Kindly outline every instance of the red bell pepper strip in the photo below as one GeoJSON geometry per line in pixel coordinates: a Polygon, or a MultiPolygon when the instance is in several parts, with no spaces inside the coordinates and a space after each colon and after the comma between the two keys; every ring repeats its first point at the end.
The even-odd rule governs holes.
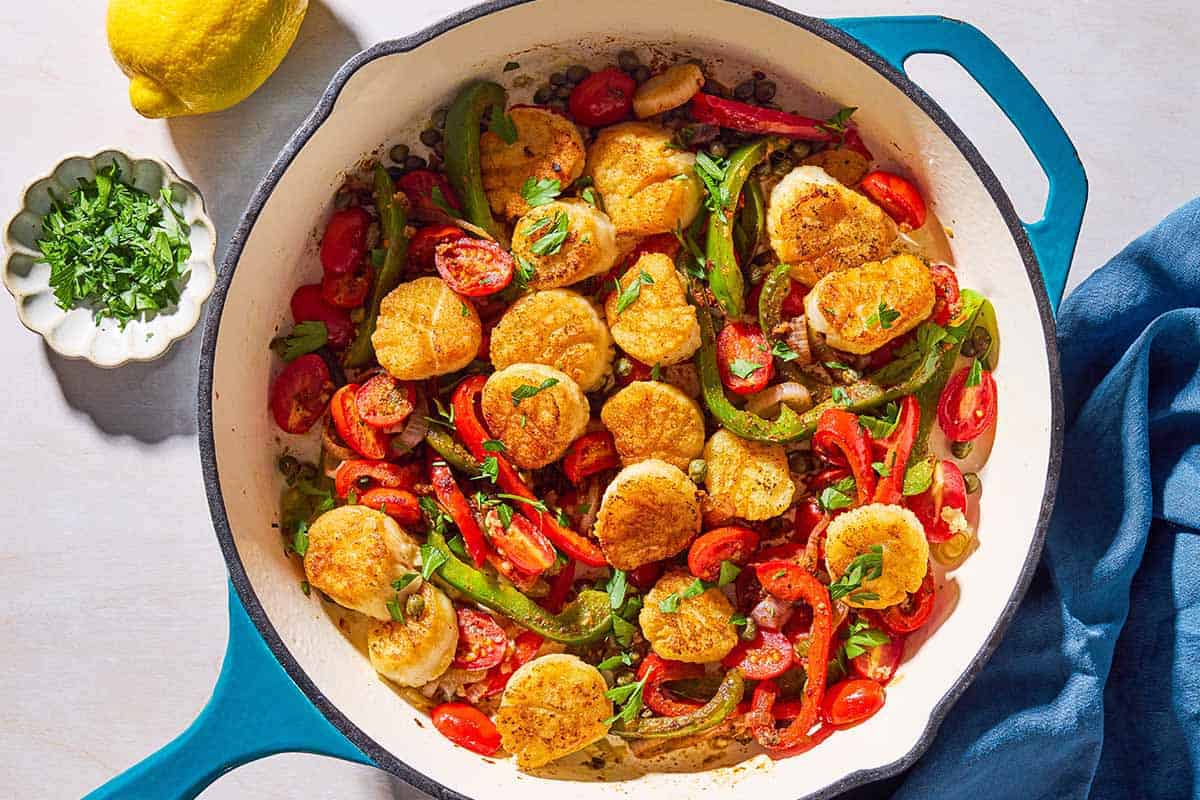
{"type": "Polygon", "coordinates": [[[901,403],[897,425],[894,431],[882,443],[888,448],[882,460],[886,474],[878,481],[874,495],[874,503],[899,504],[902,498],[905,473],[920,425],[920,409],[918,401],[913,394],[904,397],[901,403]]]}
{"type": "Polygon", "coordinates": [[[759,107],[699,92],[693,97],[691,105],[693,117],[698,122],[748,133],[771,134],[810,141],[832,141],[834,137],[818,120],[777,110],[759,107]]]}
{"type": "Polygon", "coordinates": [[[807,675],[800,712],[786,729],[776,731],[771,713],[778,691],[772,680],[761,683],[755,693],[749,722],[758,742],[772,758],[782,758],[808,751],[828,735],[823,729],[810,735],[811,728],[818,722],[824,693],[833,627],[832,604],[827,587],[794,562],[775,560],[754,566],[756,575],[765,590],[776,597],[791,602],[802,601],[811,607],[813,617],[809,633],[809,645],[805,661],[807,675]]]}
{"type": "Polygon", "coordinates": [[[476,566],[482,567],[486,560],[488,552],[488,546],[481,529],[467,500],[454,478],[450,468],[443,460],[432,460],[430,466],[430,477],[439,503],[445,507],[462,536],[468,554],[476,566]]]}
{"type": "Polygon", "coordinates": [[[578,485],[587,477],[619,466],[620,462],[613,435],[605,430],[585,434],[572,443],[562,461],[563,472],[572,483],[578,485]]]}
{"type": "Polygon", "coordinates": [[[819,419],[817,429],[813,436],[813,448],[827,460],[843,463],[850,468],[856,483],[857,505],[861,506],[871,502],[875,493],[876,475],[871,465],[873,456],[870,435],[862,428],[856,415],[843,409],[831,408],[825,410],[819,419]]]}
{"type": "Polygon", "coordinates": [[[576,561],[570,559],[554,577],[551,583],[549,591],[542,604],[550,611],[556,614],[560,612],[573,585],[576,571],[576,561]]]}
{"type": "Polygon", "coordinates": [[[644,681],[643,696],[645,705],[657,714],[663,716],[677,717],[692,713],[704,705],[698,701],[675,697],[664,690],[663,684],[668,681],[697,678],[704,674],[703,665],[666,660],[651,652],[643,661],[637,672],[637,679],[644,681]]]}
{"type": "MultiPolygon", "coordinates": [[[[506,493],[518,496],[533,502],[540,502],[534,493],[528,488],[506,456],[485,450],[483,443],[491,439],[477,411],[478,401],[487,379],[486,375],[474,375],[463,380],[454,390],[452,402],[457,433],[474,457],[481,461],[494,456],[498,465],[498,484],[506,493]]],[[[539,511],[528,503],[520,503],[520,513],[532,522],[538,524],[543,535],[567,556],[590,566],[606,566],[608,562],[597,545],[577,532],[559,525],[552,514],[539,511]]]]}

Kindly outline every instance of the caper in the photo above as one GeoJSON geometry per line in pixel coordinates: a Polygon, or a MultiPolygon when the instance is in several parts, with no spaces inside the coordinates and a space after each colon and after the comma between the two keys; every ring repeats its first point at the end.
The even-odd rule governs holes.
{"type": "Polygon", "coordinates": [[[431,120],[433,127],[439,130],[444,130],[448,114],[448,108],[442,107],[435,110],[431,117],[431,120]]]}
{"type": "Polygon", "coordinates": [[[967,458],[970,454],[974,444],[968,440],[963,442],[953,442],[951,446],[951,452],[955,458],[961,460],[967,458]]]}
{"type": "Polygon", "coordinates": [[[742,626],[739,636],[745,641],[751,641],[756,637],[758,630],[758,626],[752,618],[747,618],[744,626],[742,626]]]}
{"type": "Polygon", "coordinates": [[[763,80],[755,84],[754,89],[754,98],[760,102],[765,103],[772,101],[775,96],[777,89],[776,84],[772,81],[763,80]]]}
{"type": "Polygon", "coordinates": [[[425,609],[425,602],[423,596],[418,593],[413,593],[407,597],[405,608],[406,613],[409,618],[419,618],[425,609]]]}
{"type": "Polygon", "coordinates": [[[432,147],[442,139],[442,134],[435,129],[431,128],[425,130],[420,133],[419,138],[422,143],[428,147],[432,147]]]}
{"type": "Polygon", "coordinates": [[[632,673],[624,672],[614,678],[617,685],[626,685],[630,683],[634,680],[632,673]]]}
{"type": "Polygon", "coordinates": [[[547,85],[543,85],[536,90],[533,96],[534,104],[543,105],[549,102],[553,95],[553,88],[547,85]]]}
{"type": "Polygon", "coordinates": [[[290,485],[299,474],[300,468],[300,463],[294,456],[288,455],[282,455],[277,462],[278,469],[290,485]]]}
{"type": "Polygon", "coordinates": [[[966,490],[969,494],[974,494],[980,491],[981,487],[981,480],[978,474],[974,472],[968,472],[963,475],[964,482],[966,490]]]}
{"type": "Polygon", "coordinates": [[[733,93],[734,97],[739,100],[744,101],[751,99],[754,95],[755,91],[754,85],[752,81],[743,81],[735,86],[733,93]]]}
{"type": "Polygon", "coordinates": [[[565,100],[569,99],[572,90],[570,86],[563,85],[555,88],[553,95],[555,99],[565,100]]]}
{"type": "Polygon", "coordinates": [[[706,460],[697,458],[689,462],[687,473],[692,482],[698,484],[703,482],[706,476],[707,468],[706,460]]]}
{"type": "Polygon", "coordinates": [[[410,170],[424,169],[427,165],[426,159],[420,156],[410,155],[405,159],[404,164],[405,169],[410,170]]]}
{"type": "Polygon", "coordinates": [[[812,469],[813,465],[813,460],[809,452],[803,451],[796,451],[788,454],[788,460],[791,471],[801,474],[806,473],[812,469]]]}
{"type": "Polygon", "coordinates": [[[714,141],[708,145],[707,150],[711,156],[720,158],[726,156],[728,153],[728,147],[721,141],[714,141]]]}
{"type": "Polygon", "coordinates": [[[790,149],[792,157],[797,160],[805,158],[811,153],[812,148],[810,143],[802,140],[798,140],[791,144],[790,149]]]}
{"type": "Polygon", "coordinates": [[[640,64],[640,59],[634,51],[630,50],[623,50],[618,53],[617,58],[618,66],[623,70],[628,72],[637,68],[640,64]]]}
{"type": "Polygon", "coordinates": [[[793,169],[794,163],[791,157],[785,154],[785,157],[780,159],[778,162],[774,162],[772,167],[773,171],[776,175],[786,175],[793,169]]]}
{"type": "Polygon", "coordinates": [[[409,145],[404,144],[396,144],[389,151],[389,156],[390,160],[396,163],[403,163],[408,156],[410,151],[409,145]]]}
{"type": "Polygon", "coordinates": [[[568,79],[564,72],[553,72],[549,77],[549,83],[553,86],[562,86],[567,83],[568,79]]]}
{"type": "Polygon", "coordinates": [[[752,77],[754,81],[764,81],[766,78],[766,73],[760,70],[754,70],[752,73],[752,77]]]}
{"type": "Polygon", "coordinates": [[[631,374],[633,368],[630,360],[624,357],[621,357],[616,360],[614,367],[614,372],[620,377],[625,377],[631,374]]]}
{"type": "Polygon", "coordinates": [[[577,84],[586,78],[590,74],[590,70],[586,66],[580,65],[573,65],[567,68],[566,73],[567,80],[571,83],[577,84]]]}
{"type": "Polygon", "coordinates": [[[649,68],[644,65],[640,65],[633,70],[631,74],[637,84],[642,84],[649,80],[651,74],[649,68]]]}

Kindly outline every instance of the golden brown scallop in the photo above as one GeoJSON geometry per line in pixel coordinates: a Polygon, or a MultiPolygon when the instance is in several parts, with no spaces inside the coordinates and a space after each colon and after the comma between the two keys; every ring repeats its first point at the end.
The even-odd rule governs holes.
{"type": "Polygon", "coordinates": [[[720,588],[709,588],[691,597],[684,596],[697,582],[697,578],[683,569],[673,569],[662,576],[647,595],[639,615],[639,623],[643,634],[659,657],[691,663],[706,663],[722,659],[736,646],[738,637],[735,626],[730,622],[734,609],[720,588]]]}
{"type": "Polygon", "coordinates": [[[610,292],[605,304],[606,315],[613,338],[625,352],[646,364],[664,366],[676,364],[690,358],[700,346],[700,331],[695,309],[687,300],[683,284],[671,259],[662,253],[646,253],[617,280],[621,290],[610,292]],[[631,289],[636,285],[636,298],[631,289]]]}
{"type": "Polygon", "coordinates": [[[530,208],[520,193],[522,186],[529,178],[559,181],[563,190],[582,174],[586,157],[582,137],[573,122],[546,109],[531,107],[517,107],[509,111],[517,131],[517,140],[509,144],[491,131],[483,132],[480,141],[481,172],[484,189],[493,212],[510,220],[525,214],[530,208]]]}
{"type": "Polygon", "coordinates": [[[468,365],[477,356],[482,340],[482,329],[479,317],[473,305],[459,296],[440,278],[424,277],[399,285],[383,299],[377,324],[371,339],[378,361],[390,375],[401,380],[419,380],[456,371],[468,365]]]}
{"type": "Polygon", "coordinates": [[[450,665],[454,657],[458,640],[458,629],[456,613],[452,603],[442,591],[428,582],[423,582],[416,595],[423,599],[419,612],[405,613],[403,620],[377,621],[368,631],[367,652],[372,665],[381,675],[402,686],[420,686],[440,676],[450,665]]]}
{"type": "Polygon", "coordinates": [[[706,468],[705,483],[708,494],[707,502],[714,511],[724,512],[723,516],[737,517],[753,521],[769,519],[784,513],[793,502],[795,491],[785,451],[782,445],[747,440],[721,428],[709,440],[704,449],[706,468]]]}
{"type": "Polygon", "coordinates": [[[572,285],[593,276],[607,273],[617,263],[618,255],[614,227],[606,214],[581,200],[563,199],[531,209],[515,225],[511,249],[520,264],[533,270],[527,283],[531,288],[542,289],[572,285]],[[560,231],[562,235],[561,244],[553,244],[560,231]]]}
{"type": "Polygon", "coordinates": [[[590,406],[578,384],[563,372],[548,366],[537,364],[515,364],[491,374],[484,386],[482,394],[482,410],[489,432],[505,445],[507,455],[517,466],[528,469],[540,468],[557,460],[564,454],[571,443],[585,431],[590,417],[590,406]]]}
{"type": "Polygon", "coordinates": [[[679,468],[657,459],[650,459],[623,468],[604,491],[594,531],[607,560],[616,568],[629,570],[650,562],[673,556],[682,551],[699,531],[701,522],[697,488],[679,468]]]}
{"type": "Polygon", "coordinates": [[[612,396],[601,409],[601,421],[612,432],[623,466],[652,458],[662,460],[685,471],[691,461],[702,453],[705,440],[704,418],[698,403],[675,386],[660,381],[635,381],[612,396]]]}
{"type": "Polygon", "coordinates": [[[490,342],[490,359],[498,370],[517,363],[534,363],[553,367],[567,374],[585,391],[592,391],[601,385],[610,367],[613,356],[612,340],[607,326],[596,307],[582,295],[568,289],[551,289],[531,293],[517,300],[504,314],[492,330],[490,342]]]}
{"type": "Polygon", "coordinates": [[[840,579],[856,557],[870,553],[871,547],[879,545],[882,550],[882,574],[877,578],[862,582],[859,596],[853,591],[842,600],[853,607],[880,609],[902,602],[907,594],[918,590],[928,570],[929,547],[922,525],[912,511],[897,505],[871,504],[839,514],[829,525],[825,548],[827,569],[834,581],[840,579]]]}

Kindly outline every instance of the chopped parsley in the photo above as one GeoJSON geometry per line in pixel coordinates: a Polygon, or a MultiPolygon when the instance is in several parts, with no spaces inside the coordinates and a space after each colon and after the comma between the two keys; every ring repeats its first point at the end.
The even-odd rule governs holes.
{"type": "Polygon", "coordinates": [[[628,647],[632,644],[633,638],[637,631],[637,626],[625,619],[617,613],[611,613],[612,632],[614,641],[622,647],[628,647]]]}
{"type": "Polygon", "coordinates": [[[888,643],[891,638],[881,630],[871,628],[869,623],[865,620],[855,620],[849,627],[849,634],[844,645],[845,654],[847,658],[854,658],[878,646],[888,643]]]}
{"type": "Polygon", "coordinates": [[[392,621],[399,622],[404,622],[406,621],[403,609],[399,603],[398,598],[394,597],[386,600],[386,606],[392,621]]]}
{"type": "Polygon", "coordinates": [[[299,556],[303,557],[305,556],[309,546],[308,530],[309,526],[307,522],[302,520],[298,524],[295,533],[293,537],[292,548],[299,556]]]}
{"type": "Polygon", "coordinates": [[[641,680],[613,687],[605,692],[605,697],[621,707],[617,714],[605,721],[604,725],[611,725],[619,721],[627,723],[636,719],[643,706],[643,692],[646,678],[641,680]]]}
{"type": "Polygon", "coordinates": [[[733,582],[743,570],[731,561],[727,560],[721,562],[717,586],[723,587],[733,582]]]}
{"type": "Polygon", "coordinates": [[[586,187],[581,191],[580,196],[585,202],[594,207],[598,207],[598,196],[592,187],[586,187]]]}
{"type": "Polygon", "coordinates": [[[284,361],[290,362],[301,356],[314,352],[326,344],[328,339],[328,333],[325,323],[320,321],[307,321],[296,324],[289,335],[282,342],[282,351],[281,356],[284,361]]]}
{"type": "Polygon", "coordinates": [[[973,360],[965,382],[965,387],[975,387],[980,385],[982,380],[982,365],[979,359],[977,358],[973,360]]]}
{"type": "Polygon", "coordinates": [[[503,442],[493,439],[485,440],[482,446],[485,451],[492,452],[504,452],[506,448],[503,442]]]}
{"type": "Polygon", "coordinates": [[[615,313],[620,314],[639,298],[642,285],[652,285],[654,281],[653,277],[644,270],[640,270],[638,276],[625,288],[620,287],[619,279],[614,279],[614,283],[618,293],[618,299],[615,313]]]}
{"type": "Polygon", "coordinates": [[[737,627],[745,627],[748,623],[748,618],[743,614],[739,612],[736,612],[729,617],[728,623],[737,627]]]}
{"type": "Polygon", "coordinates": [[[876,312],[869,317],[866,322],[867,327],[872,327],[878,325],[885,330],[890,329],[895,321],[901,316],[900,312],[890,308],[885,301],[881,301],[878,306],[876,312]]]}
{"type": "Polygon", "coordinates": [[[878,599],[878,595],[859,590],[863,582],[878,579],[883,573],[883,553],[881,545],[872,545],[868,552],[860,555],[851,561],[844,574],[829,586],[830,598],[836,600],[848,595],[853,601],[866,601],[878,599]]]}
{"type": "Polygon", "coordinates": [[[547,378],[542,383],[537,386],[526,384],[522,384],[512,391],[511,396],[514,407],[518,406],[522,400],[530,398],[542,391],[551,388],[559,383],[558,379],[554,378],[547,378]]]}
{"type": "Polygon", "coordinates": [[[463,216],[449,203],[440,186],[435,184],[432,188],[430,194],[431,202],[438,208],[453,218],[459,219],[463,216]]]}
{"type": "Polygon", "coordinates": [[[859,414],[859,424],[869,432],[874,439],[878,440],[885,439],[893,433],[898,423],[899,411],[899,405],[893,401],[887,404],[882,417],[863,414],[859,414]]]}
{"type": "Polygon", "coordinates": [[[486,479],[493,483],[497,482],[499,475],[499,466],[498,457],[494,456],[487,456],[480,464],[480,474],[473,479],[486,479]]]}
{"type": "Polygon", "coordinates": [[[661,365],[655,364],[651,369],[651,379],[654,381],[662,381],[662,369],[661,365]]]}
{"type": "Polygon", "coordinates": [[[672,592],[659,602],[659,608],[662,613],[674,613],[678,611],[680,601],[680,597],[678,593],[672,592]]]}
{"type": "Polygon", "coordinates": [[[762,365],[756,363],[748,360],[739,358],[729,364],[729,369],[730,373],[742,380],[746,380],[756,372],[762,369],[762,365]]]}
{"type": "Polygon", "coordinates": [[[524,182],[520,190],[521,196],[531,208],[546,205],[553,201],[561,194],[562,188],[561,182],[557,179],[537,179],[529,176],[524,182]]]}
{"type": "Polygon", "coordinates": [[[825,511],[832,511],[850,507],[855,503],[856,484],[852,476],[848,476],[821,490],[817,501],[825,511]]]}
{"type": "Polygon", "coordinates": [[[794,360],[799,358],[799,354],[794,351],[786,342],[778,340],[773,343],[770,351],[773,356],[779,358],[785,362],[794,360]]]}
{"type": "Polygon", "coordinates": [[[529,498],[514,494],[498,493],[497,497],[528,505],[540,512],[548,512],[548,507],[543,501],[529,498]]]}
{"type": "Polygon", "coordinates": [[[418,577],[418,573],[414,572],[410,572],[403,575],[399,578],[395,580],[391,584],[394,590],[398,592],[404,589],[418,577]]]}
{"type": "Polygon", "coordinates": [[[628,652],[622,652],[620,654],[608,657],[597,664],[597,669],[604,670],[612,670],[620,666],[632,666],[633,662],[632,655],[628,652]]]}
{"type": "Polygon", "coordinates": [[[908,465],[905,474],[903,488],[903,495],[910,496],[922,494],[929,488],[932,482],[934,466],[933,460],[927,458],[908,465]]]}
{"type": "Polygon", "coordinates": [[[420,546],[421,568],[420,572],[423,578],[427,580],[435,573],[438,568],[448,561],[448,557],[440,550],[428,544],[423,544],[420,546]]]}
{"type": "Polygon", "coordinates": [[[511,526],[514,515],[512,508],[504,503],[495,504],[495,510],[502,527],[506,530],[511,526]]]}
{"type": "Polygon", "coordinates": [[[883,461],[877,461],[872,463],[872,469],[881,477],[890,477],[890,468],[883,461]]]}
{"type": "Polygon", "coordinates": [[[849,406],[851,402],[850,398],[845,389],[839,386],[835,386],[832,390],[832,398],[835,403],[840,406],[849,406]]]}
{"type": "Polygon", "coordinates": [[[610,608],[615,611],[621,608],[624,602],[628,586],[626,573],[622,570],[615,568],[606,585],[606,590],[609,596],[610,608]]]}
{"type": "Polygon", "coordinates": [[[536,276],[536,268],[528,259],[521,255],[517,255],[515,259],[516,263],[515,277],[518,288],[525,288],[536,276]]]}
{"type": "Polygon", "coordinates": [[[548,232],[533,242],[530,246],[531,252],[538,256],[552,255],[559,252],[568,235],[568,216],[562,212],[558,212],[553,219],[553,223],[548,232]]]}
{"type": "Polygon", "coordinates": [[[843,107],[822,123],[819,125],[829,131],[835,133],[841,133],[845,131],[852,116],[857,111],[857,107],[843,107]]]}
{"type": "Polygon", "coordinates": [[[505,113],[504,109],[500,104],[492,107],[488,122],[488,130],[498,136],[508,145],[514,144],[518,137],[518,132],[514,122],[509,114],[505,113]]]}
{"type": "Polygon", "coordinates": [[[724,159],[714,158],[704,151],[698,151],[696,155],[696,172],[707,190],[705,205],[710,212],[721,213],[731,207],[733,199],[724,183],[728,166],[728,161],[724,159]]]}

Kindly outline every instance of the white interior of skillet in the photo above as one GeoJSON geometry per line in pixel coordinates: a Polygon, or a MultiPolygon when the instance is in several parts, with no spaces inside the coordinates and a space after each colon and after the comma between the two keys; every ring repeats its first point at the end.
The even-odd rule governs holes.
{"type": "Polygon", "coordinates": [[[676,798],[718,787],[733,799],[782,793],[790,798],[816,792],[857,770],[888,765],[907,754],[921,738],[935,706],[959,679],[1004,610],[1034,537],[1050,452],[1051,391],[1042,327],[1023,262],[999,212],[976,174],[946,135],[902,92],[864,63],[815,35],[757,11],[714,0],[608,0],[602,3],[543,0],[493,14],[450,31],[417,49],[370,62],[351,78],[330,116],[287,169],[246,241],[224,308],[216,349],[213,408],[217,461],[229,522],[254,591],[284,643],[322,693],[363,732],[408,765],[455,791],[480,799],[518,788],[524,798],[548,798],[567,790],[574,799],[611,797],[614,793],[676,798]],[[452,745],[386,685],[322,612],[318,601],[299,592],[297,565],[284,557],[275,522],[278,486],[274,463],[282,439],[267,413],[267,389],[275,362],[266,344],[289,321],[288,300],[294,287],[319,277],[314,231],[319,231],[344,172],[379,147],[403,141],[414,145],[432,110],[447,103],[460,83],[475,76],[499,77],[505,61],[519,60],[522,70],[502,75],[507,84],[520,75],[534,75],[540,83],[550,71],[581,61],[594,67],[615,60],[615,51],[635,44],[645,60],[652,46],[709,60],[725,83],[760,67],[779,82],[782,104],[822,116],[844,104],[860,107],[855,117],[877,158],[904,164],[952,235],[961,283],[990,295],[997,307],[1005,350],[1001,366],[998,435],[985,474],[978,551],[947,579],[927,641],[909,644],[910,657],[889,689],[886,707],[867,723],[837,735],[808,755],[773,764],[761,755],[732,769],[611,775],[616,780],[600,783],[601,773],[569,770],[536,777],[518,773],[510,761],[485,760],[452,745]]]}

